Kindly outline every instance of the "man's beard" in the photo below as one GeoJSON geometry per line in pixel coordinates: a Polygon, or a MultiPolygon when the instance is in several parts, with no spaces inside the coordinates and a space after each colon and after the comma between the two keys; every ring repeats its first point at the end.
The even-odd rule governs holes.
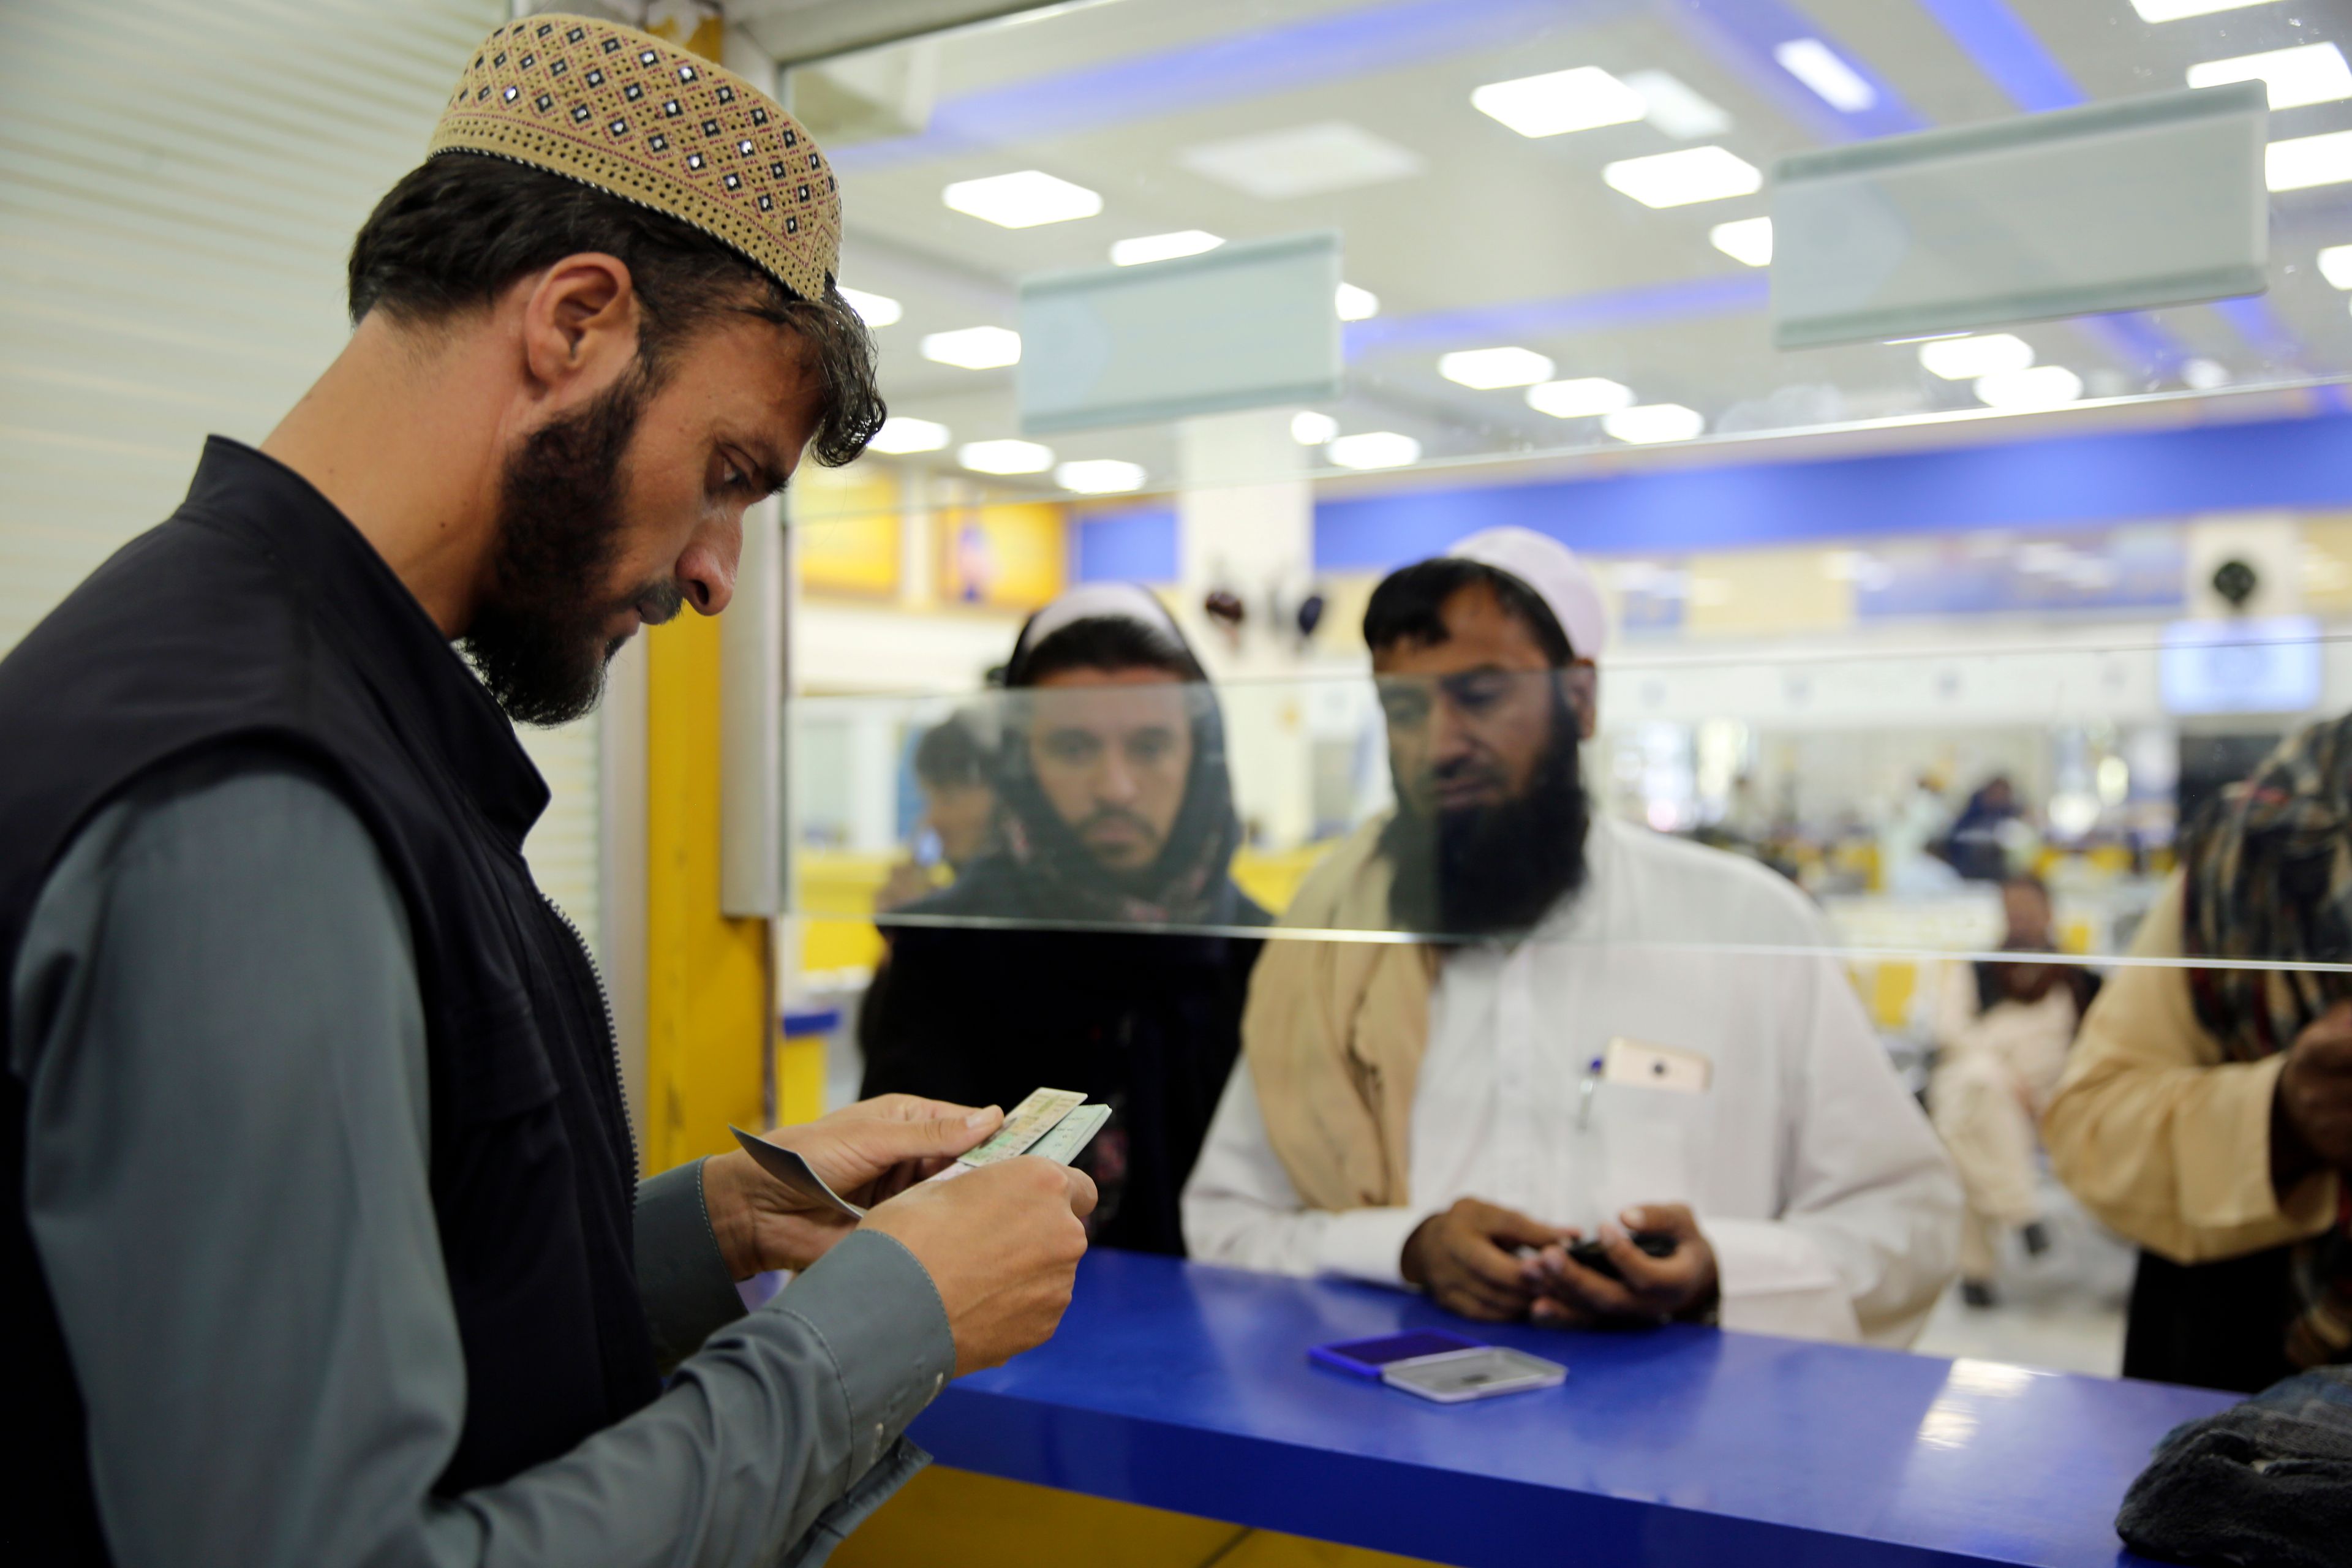
{"type": "Polygon", "coordinates": [[[632,602],[648,625],[677,612],[681,597],[674,583],[652,587],[617,602],[603,598],[619,553],[624,463],[648,392],[642,377],[633,374],[581,411],[554,420],[530,435],[507,462],[502,476],[494,584],[459,644],[504,711],[513,721],[544,726],[565,723],[592,710],[601,695],[606,666],[622,645],[604,630],[632,602]]]}
{"type": "Polygon", "coordinates": [[[1501,804],[1426,813],[1414,809],[1401,786],[1397,811],[1382,833],[1381,847],[1393,869],[1391,917],[1399,930],[1419,933],[1475,938],[1525,932],[1583,883],[1590,808],[1579,775],[1578,723],[1563,699],[1553,709],[1553,737],[1522,794],[1501,804]]]}

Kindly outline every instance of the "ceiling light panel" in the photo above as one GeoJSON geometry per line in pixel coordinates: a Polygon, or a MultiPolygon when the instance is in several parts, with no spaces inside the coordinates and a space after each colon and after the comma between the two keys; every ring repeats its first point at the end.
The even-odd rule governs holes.
{"type": "Polygon", "coordinates": [[[864,321],[868,328],[877,329],[892,325],[902,318],[903,310],[900,302],[889,297],[848,288],[836,286],[843,299],[864,321]]]}
{"type": "Polygon", "coordinates": [[[869,450],[887,455],[902,455],[943,449],[951,438],[948,426],[932,421],[904,416],[891,416],[869,443],[869,450]]]}
{"type": "Polygon", "coordinates": [[[2315,259],[2318,269],[2328,283],[2338,289],[2352,290],[2352,244],[2325,247],[2318,252],[2315,259]]]}
{"type": "Polygon", "coordinates": [[[1335,309],[1339,319],[1344,321],[1366,320],[1378,314],[1380,307],[1379,297],[1371,291],[1342,281],[1338,287],[1335,295],[1335,309]]]}
{"type": "Polygon", "coordinates": [[[2084,390],[2081,377],[2063,365],[2045,365],[1987,374],[1977,379],[1973,384],[1977,396],[1987,405],[2002,410],[2016,411],[2059,407],[2078,401],[2084,390]]]}
{"type": "Polygon", "coordinates": [[[1497,347],[1444,353],[1438,361],[1439,373],[1446,379],[1474,389],[1483,390],[1528,385],[1550,379],[1555,367],[1549,357],[1518,347],[1497,347]]]}
{"type": "Polygon", "coordinates": [[[1772,220],[1767,216],[1717,224],[1709,230],[1708,240],[1716,248],[1748,266],[1760,268],[1769,265],[1772,253],[1772,220]]]}
{"type": "Polygon", "coordinates": [[[1196,174],[1263,200],[1287,200],[1383,183],[1420,174],[1425,164],[1419,154],[1348,121],[1333,121],[1193,146],[1177,153],[1177,163],[1196,174]]]}
{"type": "Polygon", "coordinates": [[[1601,416],[1633,406],[1634,395],[1631,388],[1607,378],[1586,377],[1546,382],[1528,388],[1526,403],[1536,411],[1561,419],[1601,416]]]}
{"type": "Polygon", "coordinates": [[[2267,189],[2273,192],[2302,189],[2352,180],[2352,130],[2269,142],[2266,151],[2265,167],[2267,189]]]}
{"type": "Polygon", "coordinates": [[[1147,264],[1206,252],[1224,244],[1223,237],[1196,228],[1118,240],[1110,247],[1110,258],[1114,265],[1124,267],[1147,264]]]}
{"type": "Polygon", "coordinates": [[[1325,450],[1329,460],[1337,466],[1359,469],[1386,468],[1408,465],[1419,459],[1421,446],[1415,438],[1397,432],[1379,431],[1339,437],[1330,442],[1325,450]]]}
{"type": "Polygon", "coordinates": [[[949,208],[1010,228],[1024,228],[1093,216],[1103,209],[1100,194],[1035,169],[950,184],[942,191],[942,200],[949,208]]]}
{"type": "Polygon", "coordinates": [[[1705,432],[1705,416],[1686,406],[1670,403],[1633,406],[1604,416],[1602,430],[1612,438],[1631,444],[1654,444],[1691,439],[1705,432]]]}
{"type": "Polygon", "coordinates": [[[1295,415],[1289,427],[1294,441],[1302,446],[1313,447],[1326,444],[1339,434],[1339,422],[1332,416],[1318,411],[1307,410],[1295,415]]]}
{"type": "Polygon", "coordinates": [[[1021,337],[1016,331],[995,326],[982,326],[928,334],[920,340],[919,352],[927,360],[967,369],[988,369],[1015,364],[1021,357],[1021,337]]]}
{"type": "Polygon", "coordinates": [[[2270,109],[2275,110],[2352,98],[2352,71],[2336,43],[2318,43],[2200,63],[2188,68],[2187,81],[2190,88],[2206,88],[2258,79],[2266,84],[2270,109]]]}
{"type": "Polygon", "coordinates": [[[1612,188],[1653,208],[1664,208],[1752,194],[1762,187],[1763,176],[1755,166],[1721,147],[1711,145],[1611,163],[1603,166],[1602,179],[1612,188]]]}
{"type": "Polygon", "coordinates": [[[999,475],[1014,475],[1042,472],[1054,465],[1053,450],[1040,444],[1016,439],[998,439],[966,443],[957,453],[959,464],[973,471],[999,475]]]}
{"type": "Polygon", "coordinates": [[[1973,380],[1986,375],[2019,372],[2033,364],[2035,351],[2025,341],[2011,334],[2000,333],[1933,340],[1920,344],[1917,353],[1921,365],[1932,374],[1947,380],[1973,380]]]}
{"type": "Polygon", "coordinates": [[[1089,459],[1064,462],[1055,468],[1055,481],[1064,489],[1085,494],[1104,494],[1133,491],[1141,488],[1147,477],[1146,469],[1140,464],[1117,459],[1089,459]]]}
{"type": "Polygon", "coordinates": [[[1871,110],[1878,101],[1877,90],[1854,68],[1818,38],[1803,37],[1784,41],[1774,47],[1775,59],[1790,73],[1833,108],[1848,114],[1871,110]]]}
{"type": "Polygon", "coordinates": [[[2271,0],[2132,0],[2134,8],[2144,21],[2154,23],[2167,22],[2271,3],[2271,0]]]}
{"type": "Polygon", "coordinates": [[[1730,114],[1664,69],[1629,73],[1622,80],[1644,100],[1647,121],[1667,135],[1681,142],[1724,134],[1732,128],[1730,114]]]}
{"type": "Polygon", "coordinates": [[[1484,85],[1471,94],[1472,106],[1524,137],[1538,138],[1638,121],[1647,116],[1649,105],[1641,93],[1602,68],[1588,66],[1484,85]]]}

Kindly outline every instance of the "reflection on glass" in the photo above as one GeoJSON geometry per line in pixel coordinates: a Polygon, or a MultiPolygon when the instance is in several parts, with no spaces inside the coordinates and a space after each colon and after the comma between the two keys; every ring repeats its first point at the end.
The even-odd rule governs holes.
{"type": "MultiPolygon", "coordinates": [[[[1922,959],[2000,960],[2008,942],[2000,883],[2038,872],[2050,889],[2049,946],[2104,962],[2121,958],[2175,858],[2180,829],[2317,712],[2164,716],[2159,699],[2176,648],[2160,642],[1823,657],[1778,667],[1738,658],[1618,658],[1591,687],[1597,721],[1585,737],[1573,671],[1338,674],[1211,684],[1158,672],[961,698],[803,698],[791,703],[799,912],[866,921],[894,860],[928,868],[919,891],[961,890],[923,906],[889,897],[883,923],[1001,922],[1242,931],[1289,912],[1274,935],[1459,942],[1537,931],[1545,940],[1576,940],[1567,915],[1589,846],[1621,835],[1669,836],[1749,858],[1804,889],[1826,916],[1817,942],[1847,950],[1885,1020],[1931,1030],[1939,980],[1922,959]],[[959,860],[915,751],[949,720],[968,735],[966,775],[996,795],[995,851],[959,860]],[[1297,897],[1321,867],[1321,917],[1299,929],[1297,897]],[[898,766],[853,766],[877,749],[898,766]]],[[[2257,644],[2196,642],[2197,654],[2246,652],[2262,680],[2283,647],[2267,630],[2257,644]]],[[[2287,654],[2330,666],[2352,646],[2309,632],[2287,654]]],[[[2239,952],[2231,958],[2337,965],[2352,954],[2239,952]]]]}

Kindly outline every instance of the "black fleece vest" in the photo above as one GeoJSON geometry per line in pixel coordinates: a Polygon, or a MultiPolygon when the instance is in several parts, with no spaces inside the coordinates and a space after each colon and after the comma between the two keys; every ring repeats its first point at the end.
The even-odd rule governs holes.
{"type": "MultiPolygon", "coordinates": [[[[105,563],[0,664],[0,996],[11,981],[30,912],[49,872],[93,812],[151,771],[216,746],[278,748],[322,766],[371,833],[401,893],[414,938],[429,1043],[431,1191],[465,1355],[468,1405],[458,1447],[436,1487],[450,1493],[500,1480],[563,1452],[653,1398],[658,1380],[631,1267],[635,1158],[601,986],[575,931],[539,893],[520,850],[548,795],[507,721],[398,579],[350,522],[303,479],[256,451],[214,437],[180,510],[105,563]]],[[[105,1562],[91,1492],[81,1400],[26,1221],[26,1088],[13,1070],[0,1077],[0,1298],[17,1458],[0,1469],[5,1538],[42,1544],[42,1561],[105,1562]]],[[[7,1047],[10,1007],[0,1004],[0,1047],[7,1047]]]]}

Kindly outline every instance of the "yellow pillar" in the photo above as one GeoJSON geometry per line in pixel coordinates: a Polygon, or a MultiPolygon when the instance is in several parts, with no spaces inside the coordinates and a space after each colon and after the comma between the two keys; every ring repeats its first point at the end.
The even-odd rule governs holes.
{"type": "MultiPolygon", "coordinates": [[[[772,942],[766,920],[729,918],[720,912],[720,639],[718,621],[688,611],[647,636],[646,829],[649,861],[646,891],[646,1169],[651,1173],[734,1146],[727,1125],[763,1129],[776,1024],[772,942]]],[[[697,5],[650,24],[649,30],[715,61],[722,56],[723,25],[716,5],[697,5]]]]}
{"type": "Polygon", "coordinates": [[[728,918],[720,913],[719,628],[717,620],[689,612],[648,632],[647,768],[646,1168],[657,1172],[698,1155],[734,1147],[727,1124],[761,1127],[766,1054],[772,1039],[771,945],[765,920],[728,918]]]}

